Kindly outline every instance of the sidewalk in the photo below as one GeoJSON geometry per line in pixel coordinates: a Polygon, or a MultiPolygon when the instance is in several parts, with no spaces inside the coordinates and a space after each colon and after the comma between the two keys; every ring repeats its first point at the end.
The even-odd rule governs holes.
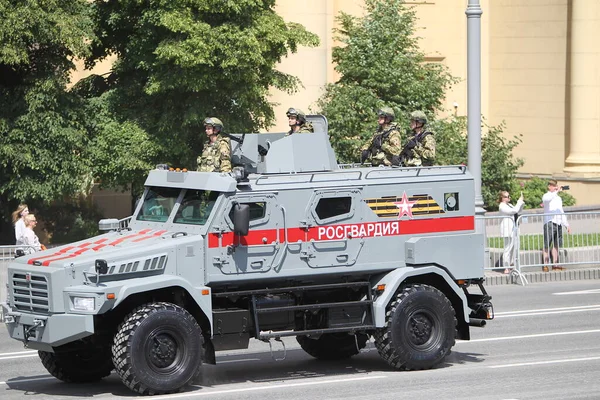
{"type": "MultiPolygon", "coordinates": [[[[529,284],[548,282],[560,281],[591,280],[600,279],[600,267],[595,266],[591,267],[581,267],[577,266],[569,267],[567,266],[565,270],[561,271],[542,272],[541,267],[535,269],[529,268],[521,273],[529,284]]],[[[507,274],[490,270],[485,270],[485,277],[486,275],[485,285],[489,286],[507,284],[521,284],[521,281],[516,274],[507,274]]]]}

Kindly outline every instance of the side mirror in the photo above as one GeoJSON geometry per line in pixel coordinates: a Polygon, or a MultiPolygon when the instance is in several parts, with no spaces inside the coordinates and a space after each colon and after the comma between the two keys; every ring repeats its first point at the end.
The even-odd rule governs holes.
{"type": "Polygon", "coordinates": [[[246,204],[238,204],[233,205],[233,212],[234,234],[241,236],[245,236],[248,234],[249,228],[250,210],[250,206],[246,204]]]}

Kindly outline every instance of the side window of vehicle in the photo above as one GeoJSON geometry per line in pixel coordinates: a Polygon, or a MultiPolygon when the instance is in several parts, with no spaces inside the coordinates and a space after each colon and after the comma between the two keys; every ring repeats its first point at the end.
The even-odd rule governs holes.
{"type": "Polygon", "coordinates": [[[352,198],[349,196],[345,197],[323,198],[319,199],[315,209],[315,213],[320,220],[327,220],[331,218],[338,217],[342,216],[351,212],[352,208],[352,198]]]}
{"type": "MultiPolygon", "coordinates": [[[[240,204],[246,204],[250,206],[250,222],[264,219],[266,215],[266,202],[244,202],[240,204]]],[[[233,206],[229,213],[229,218],[232,222],[233,218],[233,206]]]]}

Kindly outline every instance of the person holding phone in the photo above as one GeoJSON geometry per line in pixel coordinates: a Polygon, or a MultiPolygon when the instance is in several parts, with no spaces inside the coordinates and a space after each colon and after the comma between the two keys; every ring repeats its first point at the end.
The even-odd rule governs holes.
{"type": "Polygon", "coordinates": [[[549,272],[550,254],[552,257],[552,270],[564,270],[564,267],[558,265],[559,259],[559,250],[563,245],[563,226],[566,227],[569,234],[571,233],[571,228],[564,213],[562,199],[559,194],[566,187],[559,186],[557,180],[550,180],[548,183],[548,192],[543,195],[542,200],[544,211],[544,215],[543,238],[544,242],[543,247],[543,257],[544,265],[541,269],[545,272],[549,272]]]}

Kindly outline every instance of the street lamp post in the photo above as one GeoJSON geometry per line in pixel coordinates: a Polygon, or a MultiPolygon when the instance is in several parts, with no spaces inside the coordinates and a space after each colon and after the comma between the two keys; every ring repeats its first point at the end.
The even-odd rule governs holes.
{"type": "MultiPolygon", "coordinates": [[[[486,243],[485,221],[482,217],[485,213],[482,195],[481,166],[482,162],[481,151],[481,19],[482,11],[478,0],[469,0],[466,11],[467,21],[467,125],[468,147],[468,167],[474,179],[475,196],[476,232],[482,234],[486,243]]],[[[484,252],[482,261],[484,268],[489,267],[490,261],[488,250],[484,252]]]]}
{"type": "Polygon", "coordinates": [[[467,18],[467,120],[468,146],[468,167],[474,178],[475,188],[475,205],[477,215],[483,215],[485,211],[483,208],[483,201],[481,187],[481,19],[482,11],[478,0],[468,0],[468,4],[466,12],[467,18]]]}

